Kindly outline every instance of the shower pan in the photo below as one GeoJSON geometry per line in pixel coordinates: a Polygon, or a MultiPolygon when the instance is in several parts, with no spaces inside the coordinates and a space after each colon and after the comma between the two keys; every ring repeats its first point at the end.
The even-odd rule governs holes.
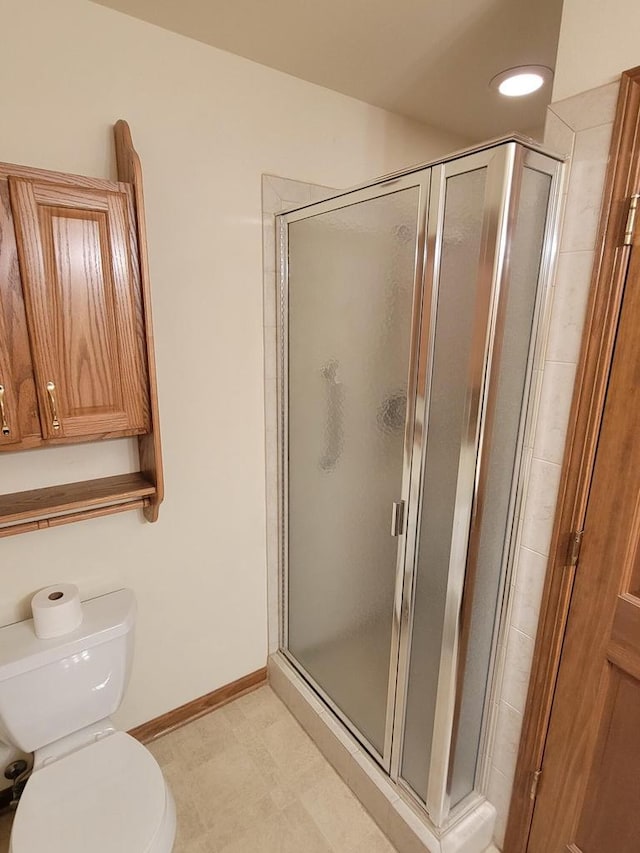
{"type": "Polygon", "coordinates": [[[279,343],[281,595],[280,652],[382,769],[392,784],[440,829],[483,793],[483,754],[490,723],[491,687],[504,599],[516,537],[535,359],[554,248],[560,161],[524,138],[510,137],[277,216],[280,281],[279,343]]]}

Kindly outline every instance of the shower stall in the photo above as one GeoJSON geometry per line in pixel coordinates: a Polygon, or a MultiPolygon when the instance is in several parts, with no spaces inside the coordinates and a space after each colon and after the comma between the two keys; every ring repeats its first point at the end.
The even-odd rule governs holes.
{"type": "Polygon", "coordinates": [[[440,828],[482,791],[482,759],[489,726],[491,687],[502,614],[517,531],[525,455],[523,451],[554,241],[560,162],[526,139],[510,137],[433,164],[417,167],[334,197],[277,216],[280,286],[279,344],[281,595],[280,651],[395,785],[440,828]]]}

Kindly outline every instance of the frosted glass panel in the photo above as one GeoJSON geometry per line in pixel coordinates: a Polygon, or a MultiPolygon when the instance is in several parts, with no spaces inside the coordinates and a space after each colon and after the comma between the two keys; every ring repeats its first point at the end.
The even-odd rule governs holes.
{"type": "Polygon", "coordinates": [[[459,462],[462,453],[466,419],[465,415],[483,221],[486,168],[447,178],[446,186],[441,265],[436,323],[431,399],[428,419],[416,580],[414,620],[411,644],[409,675],[401,774],[422,799],[426,797],[441,650],[444,608],[449,568],[459,462]]]}
{"type": "Polygon", "coordinates": [[[419,190],[418,186],[289,223],[288,386],[288,502],[288,648],[312,678],[382,755],[384,746],[397,544],[390,531],[392,503],[401,497],[411,318],[416,249],[419,190]]]}
{"type": "Polygon", "coordinates": [[[549,175],[525,167],[515,231],[511,245],[508,288],[500,297],[505,300],[503,330],[496,343],[500,354],[499,371],[489,443],[485,489],[480,527],[478,552],[460,708],[451,779],[451,804],[455,805],[473,790],[479,746],[501,575],[509,535],[510,515],[509,509],[525,385],[526,374],[551,180],[549,175]]]}

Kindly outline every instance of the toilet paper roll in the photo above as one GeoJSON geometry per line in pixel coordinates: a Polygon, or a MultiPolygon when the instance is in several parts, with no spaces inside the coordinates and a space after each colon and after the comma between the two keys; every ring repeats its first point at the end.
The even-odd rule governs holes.
{"type": "Polygon", "coordinates": [[[38,638],[47,639],[58,637],[73,631],[81,624],[83,616],[78,587],[72,584],[61,583],[42,589],[33,596],[31,603],[35,633],[38,638]]]}

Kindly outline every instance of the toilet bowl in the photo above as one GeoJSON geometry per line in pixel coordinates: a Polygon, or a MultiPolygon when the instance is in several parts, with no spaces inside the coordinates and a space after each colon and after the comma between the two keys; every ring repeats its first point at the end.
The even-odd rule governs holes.
{"type": "Polygon", "coordinates": [[[151,753],[130,735],[116,729],[109,715],[120,705],[128,679],[132,657],[135,602],[130,590],[121,590],[83,603],[83,624],[72,633],[49,641],[36,639],[31,620],[0,628],[0,739],[27,752],[34,752],[34,768],[16,809],[10,841],[11,853],[171,853],[177,826],[174,800],[160,768],[151,753]]]}
{"type": "Polygon", "coordinates": [[[136,853],[168,853],[172,850],[176,826],[174,801],[158,765],[151,754],[137,740],[122,732],[116,732],[34,772],[27,785],[16,812],[11,835],[10,853],[33,853],[46,850],[50,853],[112,853],[118,851],[136,853]]]}

